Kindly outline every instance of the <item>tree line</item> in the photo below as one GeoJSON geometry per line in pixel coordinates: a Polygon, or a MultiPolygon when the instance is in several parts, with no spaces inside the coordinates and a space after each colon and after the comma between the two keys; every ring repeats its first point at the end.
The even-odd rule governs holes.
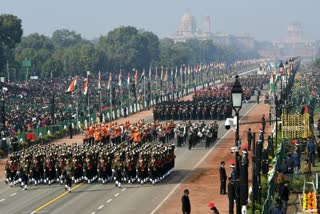
{"type": "Polygon", "coordinates": [[[172,40],[167,38],[161,39],[155,34],[149,31],[140,30],[132,26],[123,26],[115,28],[106,35],[102,35],[97,39],[91,41],[84,38],[77,32],[66,29],[62,29],[54,31],[51,37],[35,33],[22,37],[22,20],[15,15],[0,15],[0,68],[1,76],[6,76],[8,68],[10,72],[11,79],[22,79],[22,73],[26,71],[21,66],[21,62],[25,59],[31,60],[32,65],[29,71],[30,75],[35,75],[47,78],[53,77],[70,76],[77,74],[84,74],[88,69],[96,74],[99,70],[103,72],[119,72],[120,69],[125,72],[130,72],[134,69],[142,70],[151,67],[173,67],[185,64],[195,65],[201,63],[206,64],[212,62],[232,62],[236,60],[258,57],[257,53],[245,53],[235,47],[219,47],[215,45],[212,40],[189,40],[183,43],[181,42],[176,43],[172,40]]]}

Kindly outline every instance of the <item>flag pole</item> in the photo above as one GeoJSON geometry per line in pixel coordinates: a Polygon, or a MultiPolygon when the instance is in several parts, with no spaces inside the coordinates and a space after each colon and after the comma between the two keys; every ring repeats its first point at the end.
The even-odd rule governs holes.
{"type": "Polygon", "coordinates": [[[76,107],[76,121],[77,125],[76,123],[77,131],[79,129],[78,125],[79,121],[78,112],[79,114],[78,108],[79,110],[79,97],[77,98],[76,107]]]}
{"type": "Polygon", "coordinates": [[[148,77],[149,81],[148,90],[150,90],[149,93],[150,100],[149,101],[149,108],[151,103],[152,103],[153,99],[152,89],[151,80],[151,75],[152,69],[150,64],[149,73],[149,79],[148,77]]]}
{"type": "Polygon", "coordinates": [[[99,121],[102,122],[102,99],[101,95],[102,97],[101,92],[101,73],[99,70],[99,78],[98,82],[99,81],[98,85],[99,95],[99,112],[100,114],[99,121]]]}
{"type": "Polygon", "coordinates": [[[100,115],[99,121],[102,122],[102,104],[101,100],[102,102],[101,98],[102,100],[101,94],[101,90],[100,88],[99,95],[99,101],[100,109],[99,107],[100,115]]]}
{"type": "Polygon", "coordinates": [[[112,103],[112,91],[111,80],[110,78],[109,91],[109,96],[110,110],[110,121],[112,121],[113,120],[112,113],[113,108],[112,103]]]}
{"type": "Polygon", "coordinates": [[[120,90],[119,88],[120,96],[120,118],[122,115],[122,82],[121,77],[122,79],[121,68],[120,70],[119,82],[119,86],[120,90]]]}
{"type": "Polygon", "coordinates": [[[155,86],[156,86],[155,90],[156,88],[155,93],[156,99],[156,103],[158,103],[158,99],[157,101],[158,95],[157,97],[158,93],[158,81],[157,74],[158,76],[157,71],[157,66],[156,68],[155,79],[155,84],[156,82],[155,86]]]}
{"type": "Polygon", "coordinates": [[[143,104],[143,110],[145,107],[145,101],[146,103],[145,94],[145,77],[146,73],[145,75],[145,70],[143,70],[143,82],[144,80],[143,89],[143,97],[144,95],[143,104]]]}
{"type": "MultiPolygon", "coordinates": [[[[76,92],[75,91],[76,95],[75,98],[76,96],[76,119],[77,125],[76,123],[77,129],[78,130],[79,129],[78,125],[79,121],[79,115],[78,117],[79,113],[79,104],[80,94],[76,92]]],[[[76,77],[77,79],[77,76],[76,77]]],[[[80,90],[79,91],[80,93],[80,90]]]]}
{"type": "Polygon", "coordinates": [[[181,96],[180,97],[184,96],[183,95],[183,86],[184,88],[183,81],[183,67],[181,67],[180,74],[180,82],[181,92],[181,96]]]}
{"type": "MultiPolygon", "coordinates": [[[[88,115],[89,121],[89,125],[91,125],[90,109],[90,105],[89,92],[89,88],[87,88],[88,92],[87,90],[87,105],[88,115]]],[[[89,78],[88,72],[87,74],[87,78],[89,78]]]]}
{"type": "Polygon", "coordinates": [[[130,88],[130,78],[128,75],[128,107],[127,111],[128,109],[128,114],[130,114],[130,102],[131,96],[130,91],[131,93],[130,88]]]}

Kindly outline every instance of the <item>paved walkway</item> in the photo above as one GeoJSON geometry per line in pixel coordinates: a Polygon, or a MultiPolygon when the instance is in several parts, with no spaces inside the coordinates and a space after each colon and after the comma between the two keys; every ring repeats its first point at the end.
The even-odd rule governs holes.
{"type": "MultiPolygon", "coordinates": [[[[160,213],[181,214],[181,199],[184,189],[189,189],[191,205],[193,214],[198,214],[209,213],[208,202],[213,201],[216,205],[220,213],[228,213],[228,195],[220,195],[220,186],[219,169],[221,160],[226,162],[227,175],[230,175],[229,161],[234,160],[235,156],[234,154],[230,152],[230,148],[234,146],[235,138],[235,133],[231,130],[216,146],[209,154],[194,170],[191,176],[184,182],[178,186],[178,187],[164,203],[156,213],[160,213]]],[[[261,121],[262,114],[266,114],[266,119],[268,121],[269,105],[259,103],[240,121],[240,124],[251,121],[261,121]]],[[[240,137],[245,145],[247,137],[246,135],[248,128],[252,128],[252,132],[259,132],[260,124],[244,124],[240,126],[240,137]]],[[[251,184],[251,162],[251,155],[249,151],[249,187],[251,184]]],[[[270,127],[268,122],[266,129],[265,139],[270,133],[270,127]]]]}

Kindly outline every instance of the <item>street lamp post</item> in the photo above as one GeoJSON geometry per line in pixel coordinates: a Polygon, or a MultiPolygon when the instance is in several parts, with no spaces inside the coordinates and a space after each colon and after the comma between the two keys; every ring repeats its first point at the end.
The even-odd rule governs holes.
{"type": "Polygon", "coordinates": [[[0,92],[1,98],[0,97],[1,103],[1,118],[2,124],[3,126],[0,135],[3,139],[6,135],[6,121],[5,112],[6,114],[5,109],[5,100],[6,98],[5,93],[7,92],[8,88],[4,87],[3,86],[0,92]]]}
{"type": "Polygon", "coordinates": [[[237,75],[236,75],[234,84],[231,91],[231,96],[232,106],[235,112],[237,120],[236,125],[237,123],[236,130],[236,137],[235,142],[236,150],[235,154],[236,154],[236,184],[238,188],[236,188],[237,193],[235,193],[239,196],[236,198],[236,213],[239,214],[241,213],[240,196],[239,180],[240,178],[240,165],[239,146],[240,148],[239,142],[240,138],[239,137],[239,112],[242,107],[243,93],[242,87],[239,80],[239,76],[237,75]]]}
{"type": "Polygon", "coordinates": [[[3,125],[3,133],[4,133],[6,129],[5,122],[5,105],[4,92],[1,97],[1,104],[2,104],[1,108],[1,112],[2,116],[1,118],[3,125]]]}
{"type": "Polygon", "coordinates": [[[285,64],[286,65],[285,68],[285,73],[286,83],[285,87],[286,85],[285,92],[285,102],[287,102],[288,96],[288,74],[287,69],[289,69],[289,64],[287,60],[285,64]]]}
{"type": "Polygon", "coordinates": [[[280,87],[281,89],[280,94],[281,92],[280,96],[281,104],[283,103],[283,93],[282,88],[283,90],[282,86],[283,88],[282,75],[284,70],[284,66],[281,60],[279,67],[280,77],[281,84],[280,87]]]}

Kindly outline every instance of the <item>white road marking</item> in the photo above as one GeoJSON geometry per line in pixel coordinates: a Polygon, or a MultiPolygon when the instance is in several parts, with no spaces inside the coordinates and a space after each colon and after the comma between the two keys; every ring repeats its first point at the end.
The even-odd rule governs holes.
{"type": "Polygon", "coordinates": [[[106,203],[110,203],[112,200],[113,199],[109,199],[106,203]]]}
{"type": "Polygon", "coordinates": [[[10,195],[11,197],[17,194],[15,193],[14,193],[10,195]]]}
{"type": "Polygon", "coordinates": [[[6,199],[1,199],[0,202],[4,201],[6,199]]]}
{"type": "MultiPolygon", "coordinates": [[[[167,201],[170,196],[175,192],[177,188],[189,178],[192,174],[191,172],[190,174],[185,177],[184,178],[181,182],[176,185],[172,190],[161,202],[151,213],[152,214],[153,214],[162,206],[165,201],[167,201]]],[[[192,169],[192,171],[200,165],[206,158],[217,145],[219,145],[223,138],[227,136],[230,133],[231,129],[227,131],[223,136],[202,158],[192,169]]],[[[240,123],[241,118],[249,113],[257,104],[254,104],[239,120],[240,123]]]]}
{"type": "Polygon", "coordinates": [[[92,212],[91,214],[96,214],[96,212],[92,212]]]}
{"type": "Polygon", "coordinates": [[[104,206],[105,205],[102,205],[98,207],[98,210],[102,209],[104,206]]]}
{"type": "Polygon", "coordinates": [[[120,193],[116,193],[114,196],[116,197],[119,196],[120,193]]]}
{"type": "Polygon", "coordinates": [[[125,191],[127,189],[125,188],[120,191],[125,191]]]}

